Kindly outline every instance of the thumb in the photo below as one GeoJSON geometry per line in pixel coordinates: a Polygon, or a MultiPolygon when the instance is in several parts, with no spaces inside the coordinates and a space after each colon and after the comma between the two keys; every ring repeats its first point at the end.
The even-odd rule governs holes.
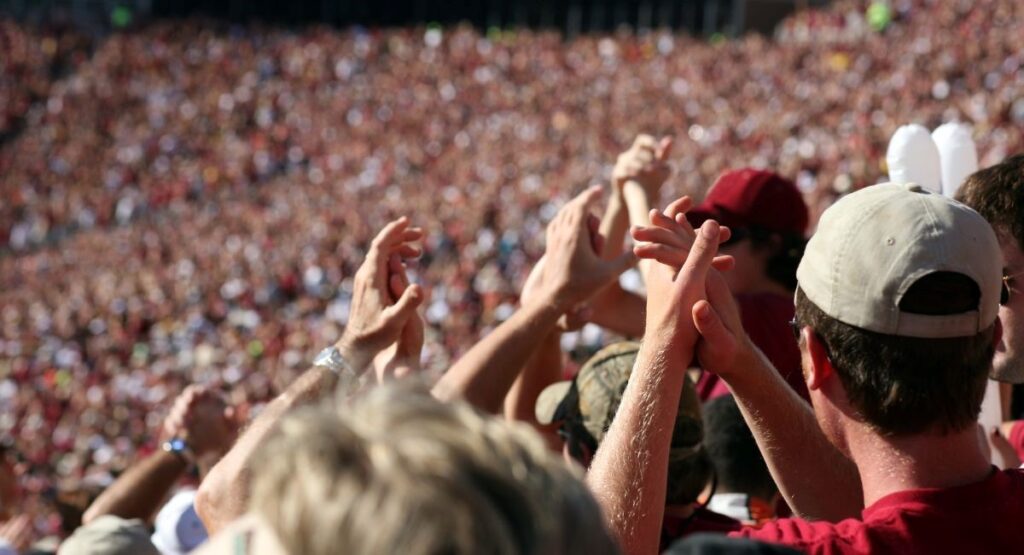
{"type": "Polygon", "coordinates": [[[692,315],[695,326],[702,337],[704,343],[708,350],[707,354],[717,357],[721,355],[725,358],[736,349],[737,339],[727,328],[711,304],[704,300],[699,300],[692,308],[692,315]]]}
{"type": "Polygon", "coordinates": [[[624,253],[609,261],[609,271],[613,274],[618,275],[637,264],[638,258],[632,249],[627,249],[624,253]]]}
{"type": "Polygon", "coordinates": [[[417,284],[412,284],[407,287],[395,304],[386,308],[383,312],[384,318],[390,322],[396,318],[403,322],[414,313],[423,300],[423,292],[421,287],[417,284]]]}

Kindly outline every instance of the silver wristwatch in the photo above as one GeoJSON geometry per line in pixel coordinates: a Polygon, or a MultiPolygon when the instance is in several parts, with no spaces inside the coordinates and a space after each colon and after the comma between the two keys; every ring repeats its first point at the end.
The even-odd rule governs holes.
{"type": "Polygon", "coordinates": [[[333,346],[329,346],[320,352],[313,361],[313,366],[323,367],[327,368],[340,377],[354,377],[358,375],[345,359],[337,348],[333,346]]]}

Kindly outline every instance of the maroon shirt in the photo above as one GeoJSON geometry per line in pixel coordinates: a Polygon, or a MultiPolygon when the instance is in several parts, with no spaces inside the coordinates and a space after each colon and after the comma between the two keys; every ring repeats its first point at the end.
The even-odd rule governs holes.
{"type": "Polygon", "coordinates": [[[895,554],[918,553],[940,554],[997,553],[1023,553],[1024,547],[1024,470],[997,471],[994,467],[992,474],[981,482],[953,488],[908,490],[891,494],[879,500],[863,511],[861,520],[849,519],[836,524],[789,519],[768,523],[759,529],[748,527],[732,535],[794,547],[810,554],[895,554]]]}
{"type": "Polygon", "coordinates": [[[1017,454],[1019,459],[1024,463],[1024,421],[1016,421],[1012,428],[1008,440],[1017,454]]]}
{"type": "MultiPolygon", "coordinates": [[[[793,336],[789,322],[793,319],[795,310],[793,298],[768,293],[735,296],[741,312],[744,329],[752,341],[765,355],[790,386],[805,400],[809,399],[801,368],[801,357],[797,341],[793,336]]],[[[702,402],[731,393],[725,383],[716,375],[704,371],[697,385],[697,392],[702,402]]]]}

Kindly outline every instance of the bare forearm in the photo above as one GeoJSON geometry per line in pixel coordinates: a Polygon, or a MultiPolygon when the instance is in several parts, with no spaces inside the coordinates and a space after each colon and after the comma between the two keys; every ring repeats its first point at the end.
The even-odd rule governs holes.
{"type": "Polygon", "coordinates": [[[556,428],[551,425],[541,425],[536,418],[536,401],[542,391],[548,386],[562,379],[562,355],[560,345],[561,334],[555,331],[547,336],[516,379],[505,398],[504,405],[504,413],[507,420],[524,422],[534,427],[548,442],[553,448],[561,442],[556,433],[556,428]]]}
{"type": "Polygon", "coordinates": [[[639,338],[644,335],[646,300],[638,295],[624,290],[618,283],[612,283],[596,296],[591,304],[593,315],[590,320],[593,323],[626,337],[639,338]]]}
{"type": "Polygon", "coordinates": [[[152,518],[172,487],[182,476],[187,468],[188,464],[176,455],[163,451],[157,452],[128,469],[92,503],[83,516],[83,523],[86,524],[103,515],[113,515],[127,519],[140,519],[147,522],[152,518]]]}
{"type": "MultiPolygon", "coordinates": [[[[645,299],[623,290],[619,283],[613,282],[594,296],[590,303],[593,315],[590,321],[602,327],[628,337],[642,337],[644,328],[645,299]]],[[[624,197],[620,194],[612,197],[601,220],[599,232],[605,238],[604,247],[601,253],[602,258],[610,260],[620,256],[624,251],[624,239],[629,226],[629,217],[624,197]]]]}
{"type": "Polygon", "coordinates": [[[819,427],[811,409],[786,383],[757,348],[750,345],[745,354],[744,371],[726,380],[729,385],[780,490],[793,511],[804,518],[837,522],[845,518],[858,516],[863,508],[863,497],[857,467],[830,443],[819,427]]]}
{"type": "MultiPolygon", "coordinates": [[[[623,194],[626,204],[630,226],[651,226],[649,213],[656,199],[650,199],[647,193],[641,185],[634,181],[627,181],[623,189],[623,194]]],[[[651,265],[657,263],[653,260],[641,259],[638,266],[645,283],[647,283],[650,273],[651,265]]]]}
{"type": "Polygon", "coordinates": [[[267,405],[233,447],[210,471],[200,486],[195,503],[197,512],[211,536],[247,511],[251,476],[250,468],[253,454],[283,417],[295,407],[314,402],[331,392],[336,379],[332,372],[324,368],[314,367],[303,374],[283,393],[267,405]]]}
{"type": "Polygon", "coordinates": [[[606,521],[617,536],[625,553],[637,555],[658,553],[665,504],[668,460],[672,433],[681,391],[685,365],[680,357],[671,354],[666,350],[648,349],[646,344],[639,353],[636,368],[629,382],[612,425],[597,452],[586,478],[587,482],[602,508],[606,521]]]}
{"type": "Polygon", "coordinates": [[[505,397],[516,378],[544,339],[554,328],[563,311],[552,303],[539,300],[537,302],[525,305],[462,356],[435,385],[432,392],[436,398],[446,401],[461,398],[482,410],[492,413],[501,412],[505,397]]]}
{"type": "Polygon", "coordinates": [[[610,199],[600,223],[599,232],[604,239],[604,247],[601,253],[602,259],[611,260],[616,258],[624,252],[624,241],[629,225],[629,217],[624,197],[620,194],[613,194],[610,199]]]}

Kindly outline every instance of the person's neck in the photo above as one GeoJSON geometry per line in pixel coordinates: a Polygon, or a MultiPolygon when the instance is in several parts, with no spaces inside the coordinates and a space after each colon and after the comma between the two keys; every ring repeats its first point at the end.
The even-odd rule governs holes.
{"type": "Polygon", "coordinates": [[[991,465],[981,450],[975,425],[964,430],[944,435],[932,433],[892,438],[882,437],[859,425],[848,444],[851,456],[859,471],[863,489],[865,507],[870,506],[880,499],[890,494],[906,490],[932,488],[947,488],[971,484],[984,480],[991,470],[991,465]]]}

